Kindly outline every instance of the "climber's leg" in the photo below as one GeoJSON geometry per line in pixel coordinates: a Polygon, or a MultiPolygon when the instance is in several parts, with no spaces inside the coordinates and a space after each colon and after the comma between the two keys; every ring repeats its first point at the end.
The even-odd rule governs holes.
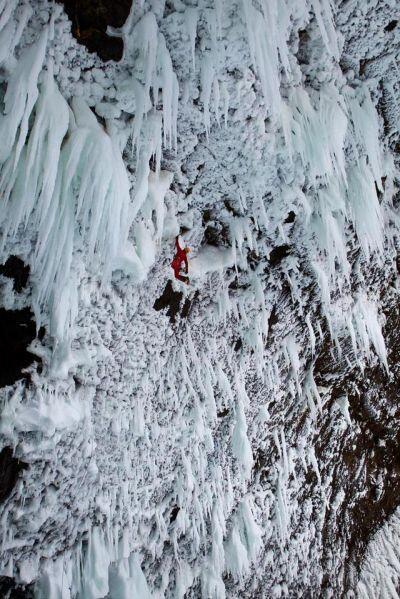
{"type": "Polygon", "coordinates": [[[189,277],[182,275],[178,272],[175,271],[175,278],[180,281],[185,282],[183,283],[189,284],[189,277]]]}

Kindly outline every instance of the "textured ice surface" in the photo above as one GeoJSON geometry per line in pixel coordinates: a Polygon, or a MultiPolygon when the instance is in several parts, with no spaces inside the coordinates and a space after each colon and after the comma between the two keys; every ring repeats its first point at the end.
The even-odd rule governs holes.
{"type": "MultiPolygon", "coordinates": [[[[396,3],[388,0],[333,2],[328,0],[136,1],[123,28],[110,32],[124,40],[123,60],[105,64],[74,41],[63,8],[43,0],[0,0],[1,114],[0,118],[1,262],[15,254],[31,267],[28,288],[20,294],[1,276],[2,303],[9,309],[33,308],[37,325],[47,330],[28,347],[42,362],[29,368],[30,380],[1,389],[0,441],[27,465],[9,497],[0,506],[1,532],[0,573],[32,586],[40,599],[110,599],[339,596],[346,591],[377,597],[372,555],[386,528],[376,534],[359,573],[367,541],[398,504],[385,502],[387,486],[398,484],[395,457],[398,428],[386,424],[387,412],[396,423],[397,407],[385,395],[395,396],[397,373],[396,337],[398,296],[396,261],[398,242],[398,84],[399,27],[386,28],[397,16],[396,3]],[[175,238],[178,232],[191,249],[188,287],[174,280],[172,290],[182,294],[181,313],[173,323],[165,311],[153,309],[170,277],[175,238]],[[371,492],[369,531],[361,535],[355,510],[371,492]],[[374,470],[386,438],[392,475],[374,470]]],[[[399,570],[397,554],[390,549],[393,530],[386,548],[394,583],[386,587],[393,595],[399,570]]]]}

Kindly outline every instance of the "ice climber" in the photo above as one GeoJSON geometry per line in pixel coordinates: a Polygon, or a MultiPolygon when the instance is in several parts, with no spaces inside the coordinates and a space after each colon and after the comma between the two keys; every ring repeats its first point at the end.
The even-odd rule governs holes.
{"type": "Polygon", "coordinates": [[[187,284],[189,283],[189,278],[179,272],[183,269],[186,274],[188,273],[188,260],[187,255],[190,250],[187,246],[183,250],[179,244],[179,236],[177,236],[175,240],[176,253],[171,264],[174,271],[175,278],[187,284]]]}

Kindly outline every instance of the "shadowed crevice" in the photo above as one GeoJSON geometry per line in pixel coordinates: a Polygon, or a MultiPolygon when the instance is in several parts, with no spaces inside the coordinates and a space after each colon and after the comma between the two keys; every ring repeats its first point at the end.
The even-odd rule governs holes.
{"type": "Polygon", "coordinates": [[[4,387],[13,384],[24,377],[23,370],[39,359],[35,356],[26,349],[36,336],[36,326],[33,318],[34,316],[32,312],[28,307],[20,310],[7,310],[0,307],[0,328],[1,332],[0,339],[0,387],[4,387]]]}
{"type": "Polygon", "coordinates": [[[11,255],[4,264],[0,265],[0,274],[8,278],[13,278],[13,290],[19,293],[26,287],[28,280],[30,272],[30,267],[24,263],[21,259],[13,255],[11,255]]]}
{"type": "Polygon", "coordinates": [[[20,472],[28,467],[28,465],[13,456],[13,451],[11,447],[4,447],[0,453],[0,503],[3,503],[11,493],[18,479],[20,472]]]}
{"type": "Polygon", "coordinates": [[[64,5],[64,9],[72,23],[72,33],[79,43],[85,46],[89,52],[94,52],[104,61],[112,60],[117,61],[121,60],[123,53],[123,42],[121,38],[109,36],[106,32],[108,26],[119,28],[124,24],[129,14],[133,0],[56,0],[60,3],[64,5]]]}
{"type": "Polygon", "coordinates": [[[0,576],[0,597],[3,599],[34,599],[33,585],[27,585],[25,586],[16,584],[16,582],[12,578],[4,576],[0,576]]]}
{"type": "Polygon", "coordinates": [[[271,267],[277,266],[279,263],[291,253],[291,248],[289,245],[285,244],[286,245],[278,246],[272,249],[269,256],[269,263],[271,267]]]}

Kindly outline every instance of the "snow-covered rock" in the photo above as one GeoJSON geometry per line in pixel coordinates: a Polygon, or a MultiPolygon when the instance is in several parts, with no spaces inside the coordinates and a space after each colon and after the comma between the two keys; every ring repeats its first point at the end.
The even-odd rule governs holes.
{"type": "Polygon", "coordinates": [[[398,456],[400,413],[397,404],[399,302],[397,260],[399,238],[398,193],[400,28],[396,1],[264,0],[135,0],[124,26],[108,30],[125,44],[121,61],[104,63],[77,42],[61,5],[42,0],[3,0],[0,4],[0,196],[0,262],[16,254],[31,268],[28,286],[17,293],[1,274],[1,303],[7,310],[31,307],[39,333],[28,349],[38,360],[28,367],[25,379],[0,389],[0,448],[9,447],[26,466],[0,508],[1,530],[0,573],[29,588],[40,599],[101,599],[279,597],[396,596],[400,570],[396,550],[397,514],[385,523],[399,505],[400,475],[398,456]],[[178,233],[189,248],[189,286],[173,280],[170,266],[178,233]],[[384,547],[388,557],[375,562],[374,548],[384,547]],[[378,582],[388,571],[391,578],[383,591],[378,582]]]}

